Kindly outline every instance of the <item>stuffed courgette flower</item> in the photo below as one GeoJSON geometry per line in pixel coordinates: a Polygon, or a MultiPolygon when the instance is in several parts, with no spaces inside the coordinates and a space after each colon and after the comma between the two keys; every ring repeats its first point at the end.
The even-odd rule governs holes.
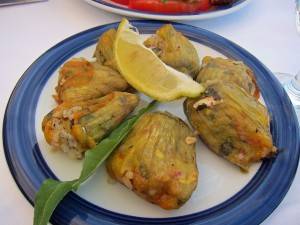
{"type": "Polygon", "coordinates": [[[85,151],[93,147],[102,139],[107,135],[126,118],[128,114],[134,110],[138,103],[138,97],[134,94],[123,92],[113,92],[103,97],[84,101],[78,101],[64,102],[57,107],[44,117],[42,124],[42,128],[47,142],[56,149],[66,152],[73,158],[81,159],[85,151]]]}
{"type": "MultiPolygon", "coordinates": [[[[199,71],[200,67],[199,58],[196,50],[189,40],[180,33],[176,31],[172,25],[168,24],[163,26],[157,30],[155,35],[149,38],[144,42],[145,46],[151,48],[160,58],[163,62],[176,69],[193,77],[195,77],[199,71]]],[[[110,67],[116,70],[118,70],[117,66],[114,59],[113,52],[113,46],[116,36],[116,29],[110,29],[102,34],[99,39],[94,55],[99,63],[110,67]]]]}
{"type": "Polygon", "coordinates": [[[265,107],[243,89],[234,83],[214,80],[206,83],[206,91],[200,97],[187,99],[184,103],[184,109],[189,121],[205,144],[214,152],[246,171],[252,163],[273,155],[277,152],[273,144],[269,126],[270,122],[268,113],[265,107]]]}
{"type": "Polygon", "coordinates": [[[205,56],[202,61],[202,66],[196,80],[201,83],[210,80],[216,80],[233,82],[235,83],[247,91],[251,95],[258,99],[259,97],[259,89],[256,82],[254,75],[251,69],[242,62],[240,61],[236,61],[229,59],[219,58],[221,57],[214,58],[209,56],[205,56]]]}
{"type": "Polygon", "coordinates": [[[128,136],[112,154],[107,162],[107,170],[111,176],[135,192],[140,196],[152,203],[156,204],[165,209],[177,209],[189,199],[197,184],[198,172],[195,157],[195,145],[196,139],[190,128],[180,119],[166,112],[155,112],[146,114],[140,119],[128,136]]]}
{"type": "Polygon", "coordinates": [[[178,70],[189,75],[193,78],[198,74],[200,67],[200,62],[198,54],[195,48],[191,42],[183,35],[179,32],[175,30],[171,24],[166,24],[157,30],[155,35],[149,38],[144,42],[145,46],[151,48],[155,53],[163,62],[177,70],[178,70]]]}
{"type": "Polygon", "coordinates": [[[75,58],[65,63],[62,67],[59,72],[59,77],[58,84],[56,88],[57,95],[54,97],[59,104],[65,101],[79,101],[102,97],[103,96],[114,91],[124,91],[128,86],[127,82],[123,78],[118,72],[107,66],[104,66],[97,63],[92,63],[82,58],[77,59],[75,58]]]}
{"type": "Polygon", "coordinates": [[[99,39],[97,44],[96,49],[94,53],[94,57],[96,57],[98,63],[108,66],[117,71],[119,71],[118,70],[114,57],[113,51],[113,47],[116,36],[116,30],[114,29],[110,29],[102,34],[99,39]]]}

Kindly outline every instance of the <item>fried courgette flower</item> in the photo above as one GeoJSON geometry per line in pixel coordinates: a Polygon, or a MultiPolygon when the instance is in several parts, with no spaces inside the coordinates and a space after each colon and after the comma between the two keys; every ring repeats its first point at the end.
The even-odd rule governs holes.
{"type": "Polygon", "coordinates": [[[71,157],[81,159],[85,151],[93,147],[102,139],[107,135],[118,125],[123,121],[126,117],[138,104],[138,97],[134,94],[123,92],[113,92],[103,97],[84,101],[70,102],[65,102],[57,106],[57,107],[44,117],[42,124],[42,129],[47,142],[56,149],[66,152],[71,157]]]}
{"type": "Polygon", "coordinates": [[[198,74],[200,67],[200,60],[197,52],[195,48],[191,42],[184,36],[179,32],[175,30],[171,24],[166,24],[157,30],[155,35],[149,38],[144,42],[145,46],[151,48],[160,59],[165,63],[177,70],[189,75],[193,78],[198,74]]]}
{"type": "Polygon", "coordinates": [[[97,63],[92,63],[84,59],[81,58],[77,59],[72,59],[64,64],[61,68],[59,72],[59,77],[58,84],[56,88],[57,95],[53,96],[59,104],[65,101],[80,101],[95,98],[101,97],[105,95],[114,91],[124,91],[128,86],[127,82],[123,78],[118,72],[110,68],[111,67],[101,65],[97,63]]]}
{"type": "Polygon", "coordinates": [[[107,161],[107,170],[111,176],[145,199],[152,203],[156,204],[165,209],[177,209],[189,199],[197,184],[198,172],[195,157],[195,145],[196,139],[193,133],[186,123],[180,119],[166,112],[156,112],[146,114],[140,119],[128,136],[114,152],[107,161]]]}
{"type": "Polygon", "coordinates": [[[259,89],[256,82],[254,75],[251,69],[244,64],[244,63],[240,61],[236,61],[229,59],[219,58],[221,57],[214,58],[209,56],[203,57],[201,68],[196,80],[201,83],[210,80],[219,80],[233,82],[246,90],[249,94],[253,96],[257,99],[259,98],[259,89]]]}
{"type": "Polygon", "coordinates": [[[189,121],[205,144],[214,152],[246,171],[252,163],[271,156],[276,153],[277,149],[273,145],[269,124],[269,116],[266,108],[244,90],[234,83],[219,81],[206,82],[206,91],[199,97],[191,99],[187,99],[184,103],[184,109],[189,121]]]}
{"type": "Polygon", "coordinates": [[[114,61],[113,47],[116,36],[116,30],[114,29],[110,29],[102,34],[99,39],[95,50],[94,55],[99,63],[110,67],[117,71],[118,71],[118,69],[115,60],[114,61]]]}

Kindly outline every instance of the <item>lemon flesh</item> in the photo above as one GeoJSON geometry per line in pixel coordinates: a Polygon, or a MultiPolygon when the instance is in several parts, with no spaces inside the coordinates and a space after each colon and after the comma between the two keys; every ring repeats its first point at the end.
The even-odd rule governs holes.
{"type": "Polygon", "coordinates": [[[187,75],[172,68],[161,61],[152,50],[143,45],[143,39],[132,25],[125,19],[123,19],[118,28],[116,38],[114,45],[114,56],[120,72],[130,85],[139,91],[159,101],[169,101],[183,97],[195,97],[201,94],[205,89],[198,83],[193,80],[187,75]]]}

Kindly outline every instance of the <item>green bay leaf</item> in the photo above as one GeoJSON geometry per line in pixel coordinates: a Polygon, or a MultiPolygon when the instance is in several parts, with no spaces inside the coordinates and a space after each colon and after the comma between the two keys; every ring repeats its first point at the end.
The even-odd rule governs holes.
{"type": "Polygon", "coordinates": [[[36,196],[35,201],[34,221],[34,225],[46,225],[48,222],[55,208],[68,192],[72,191],[73,187],[74,183],[75,185],[76,180],[63,182],[51,179],[49,179],[44,181],[41,187],[36,196]]]}

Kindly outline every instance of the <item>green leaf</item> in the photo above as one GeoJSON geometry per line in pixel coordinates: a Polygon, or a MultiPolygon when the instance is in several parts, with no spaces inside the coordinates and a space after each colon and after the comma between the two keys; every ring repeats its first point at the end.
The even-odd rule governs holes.
{"type": "Polygon", "coordinates": [[[47,224],[53,212],[56,207],[66,194],[72,190],[76,180],[72,181],[63,182],[54,180],[53,179],[49,179],[45,181],[44,181],[39,191],[36,196],[35,201],[34,221],[34,225],[42,225],[47,224]]]}
{"type": "Polygon", "coordinates": [[[114,130],[111,133],[108,137],[104,139],[94,148],[86,152],[84,160],[81,174],[79,178],[71,181],[58,181],[51,179],[44,181],[40,189],[37,194],[35,199],[34,220],[34,225],[47,225],[48,222],[53,212],[62,199],[66,196],[68,192],[77,190],[81,184],[87,180],[105,160],[111,153],[121,142],[127,135],[140,117],[146,112],[151,110],[155,106],[155,101],[152,101],[147,107],[142,109],[135,115],[127,119],[122,123],[114,130]]]}

